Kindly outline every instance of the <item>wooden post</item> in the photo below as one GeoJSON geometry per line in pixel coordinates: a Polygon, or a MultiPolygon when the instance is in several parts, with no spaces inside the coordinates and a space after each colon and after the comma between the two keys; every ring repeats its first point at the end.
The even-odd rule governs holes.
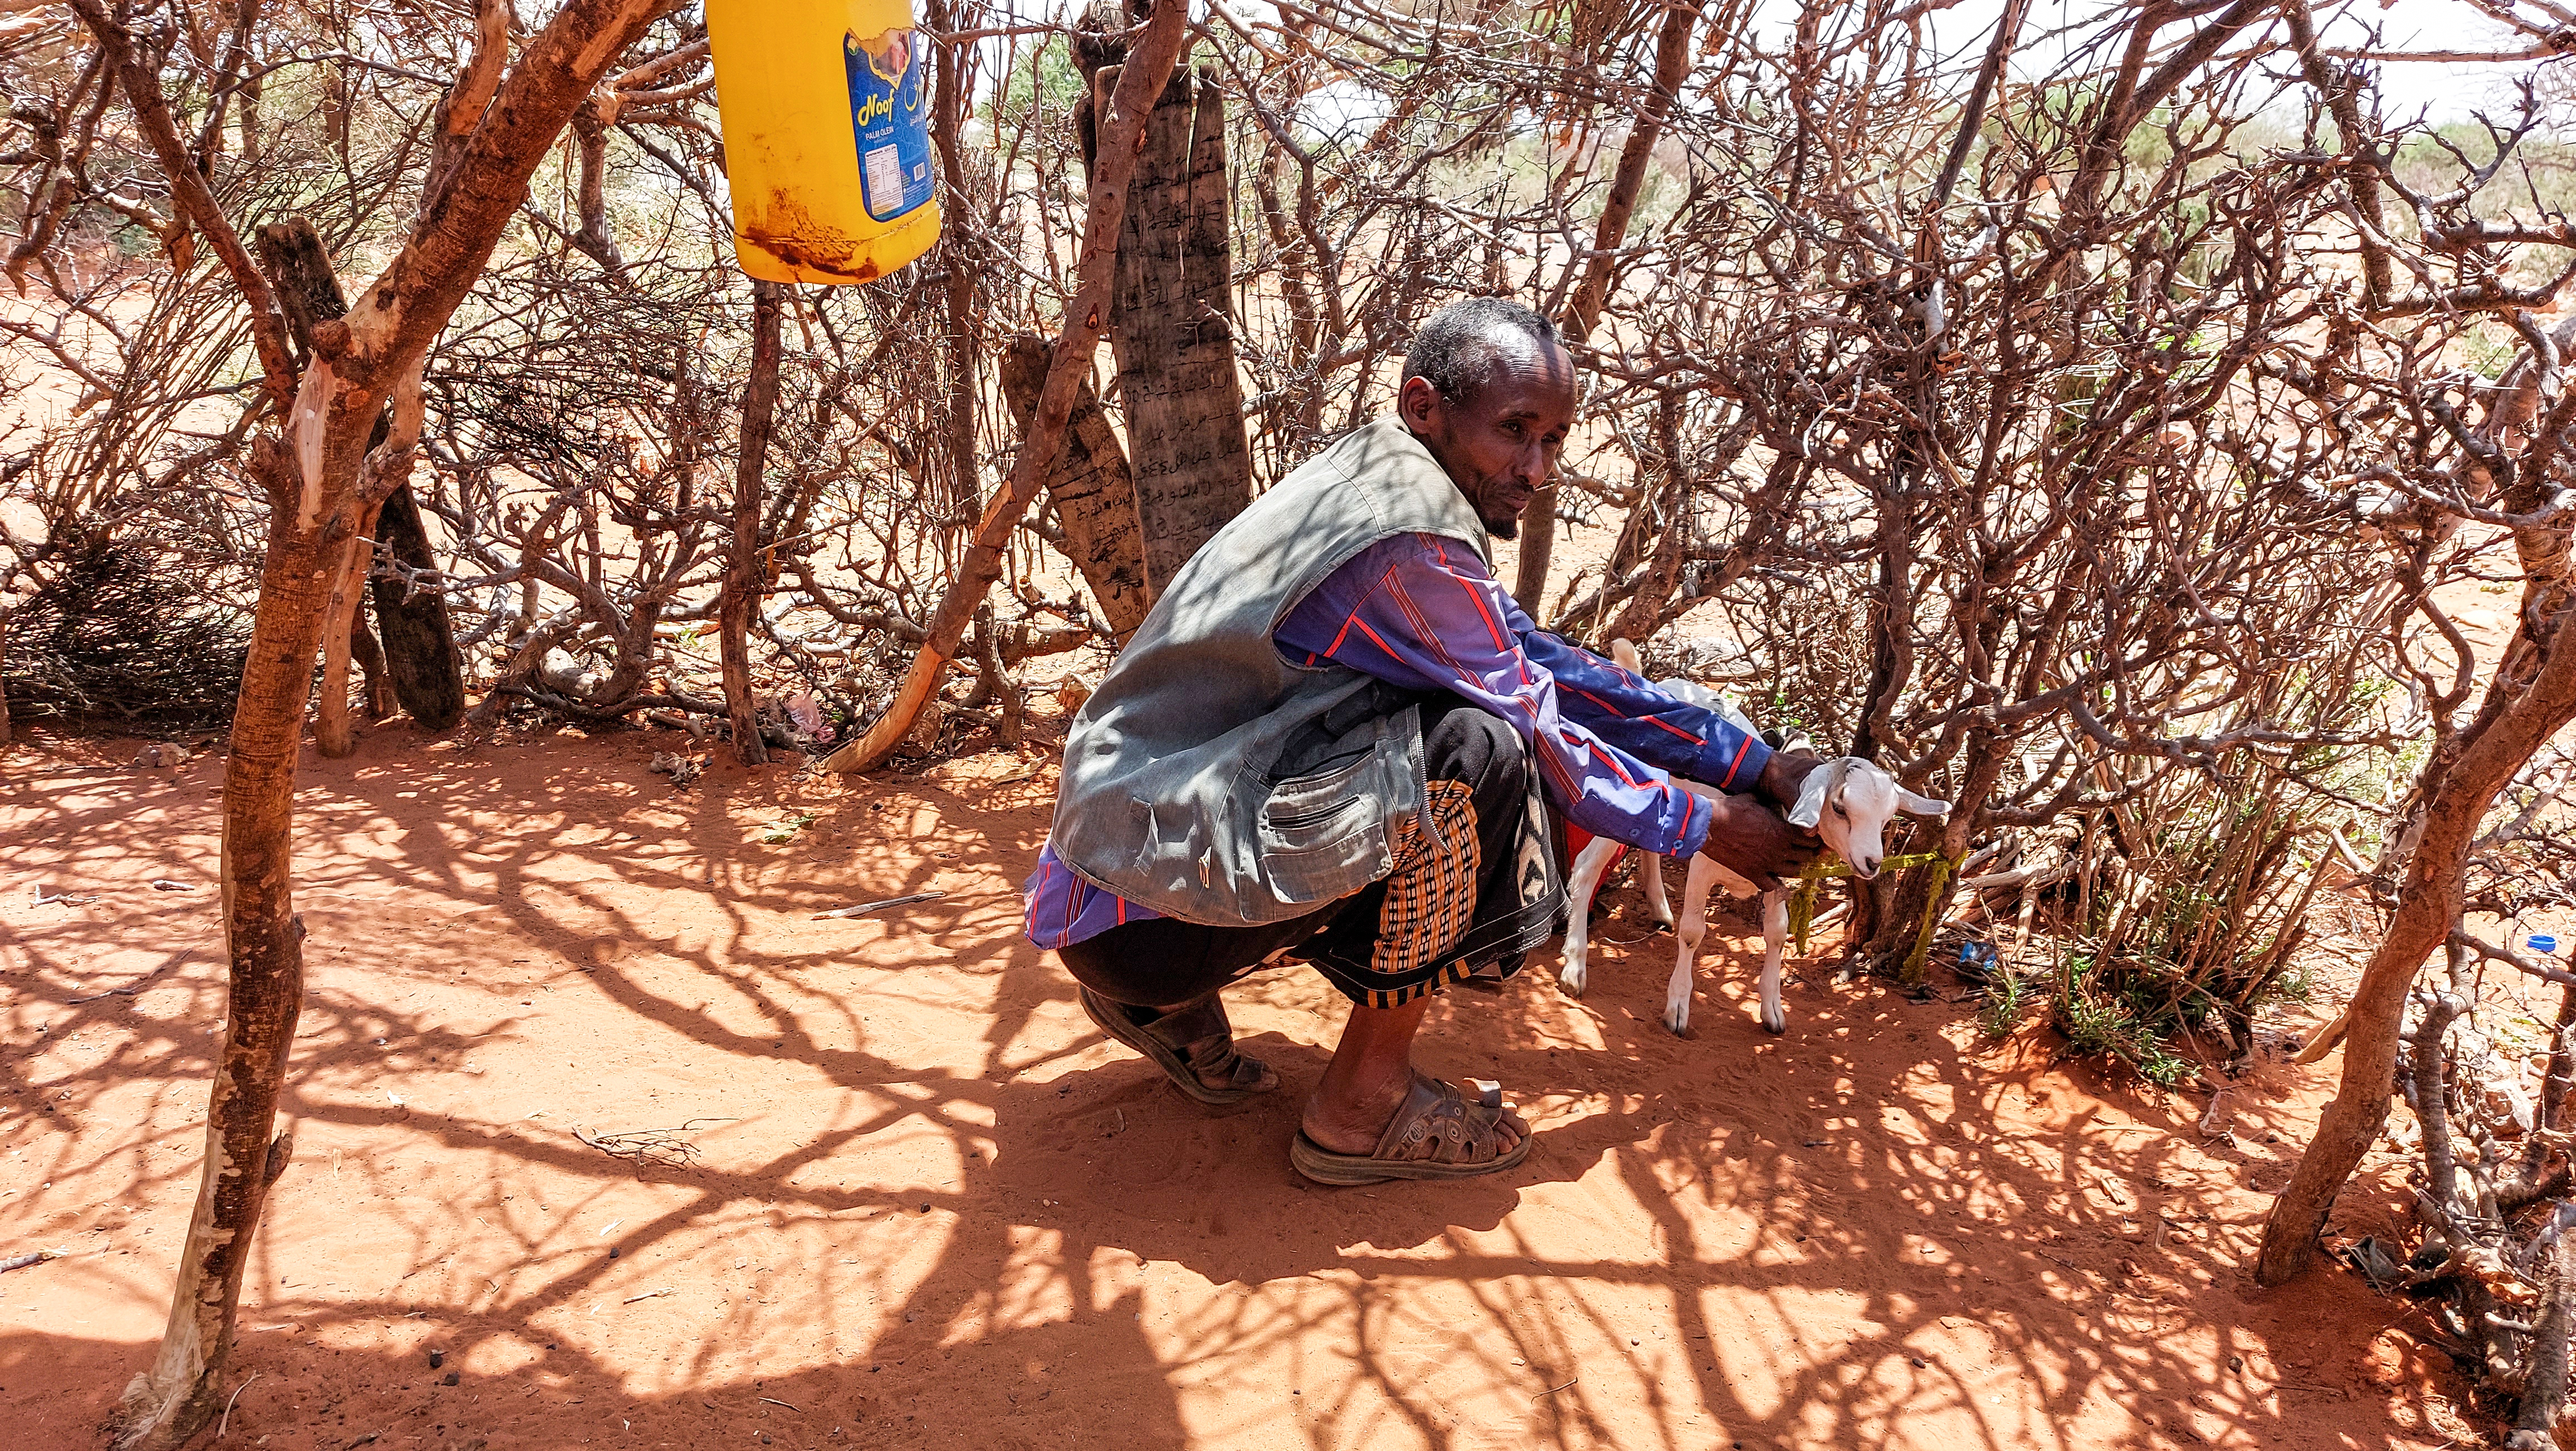
{"type": "MultiPolygon", "coordinates": [[[[1121,234],[1110,336],[1117,362],[1150,599],[1158,595],[1202,544],[1251,502],[1251,463],[1233,341],[1229,196],[1222,93],[1210,75],[1175,70],[1147,118],[1121,234]]],[[[1095,110],[1102,110],[1124,67],[1104,67],[1093,76],[1095,110]]]]}
{"type": "MultiPolygon", "coordinates": [[[[466,707],[462,672],[443,583],[425,582],[417,588],[404,579],[375,578],[371,586],[377,627],[383,643],[387,671],[396,699],[420,730],[434,733],[449,730],[462,720],[466,707]]],[[[394,489],[379,516],[376,536],[395,561],[415,574],[437,578],[436,558],[408,483],[394,489]]]]}
{"type": "Polygon", "coordinates": [[[766,454],[773,427],[781,358],[781,316],[784,288],[777,283],[754,281],[753,357],[744,395],[731,535],[719,602],[720,659],[723,689],[737,760],[746,767],[767,764],[768,754],[760,732],[750,673],[747,627],[762,595],[765,578],[760,556],[766,454]]]}

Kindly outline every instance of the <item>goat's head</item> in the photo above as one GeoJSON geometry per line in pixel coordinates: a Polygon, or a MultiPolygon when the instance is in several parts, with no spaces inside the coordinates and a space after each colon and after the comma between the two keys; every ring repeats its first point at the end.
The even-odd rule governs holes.
{"type": "Polygon", "coordinates": [[[1811,770],[1801,785],[1799,797],[1788,817],[1793,824],[1818,831],[1827,847],[1848,862],[1855,877],[1866,881],[1876,877],[1885,858],[1884,829],[1897,813],[1933,819],[1946,817],[1950,803],[1920,796],[1902,787],[1885,770],[1861,758],[1846,757],[1827,761],[1811,770]]]}

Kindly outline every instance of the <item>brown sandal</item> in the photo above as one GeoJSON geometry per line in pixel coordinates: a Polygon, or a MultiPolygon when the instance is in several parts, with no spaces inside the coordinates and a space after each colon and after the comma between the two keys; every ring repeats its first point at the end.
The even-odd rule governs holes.
{"type": "Polygon", "coordinates": [[[1156,1064],[1178,1089],[1201,1103],[1224,1107],[1277,1087],[1279,1082],[1263,1062],[1235,1051],[1222,1006],[1211,994],[1206,1009],[1197,1004],[1173,1010],[1146,1024],[1137,1024],[1124,1006],[1080,985],[1077,996],[1087,1016],[1108,1036],[1140,1053],[1156,1064]],[[1165,1031],[1175,1027],[1212,1029],[1184,1043],[1170,1043],[1165,1031]],[[1226,1087],[1211,1087],[1201,1079],[1196,1067],[1222,1068],[1226,1087]]]}
{"type": "Polygon", "coordinates": [[[1369,1155],[1344,1154],[1324,1149],[1300,1130],[1291,1147],[1291,1166],[1311,1181],[1338,1186],[1371,1184],[1397,1179],[1438,1180],[1470,1178],[1508,1170],[1525,1160],[1535,1140],[1527,1131],[1509,1151],[1497,1150],[1502,1109],[1500,1085],[1492,1080],[1466,1080],[1477,1094],[1472,1103],[1449,1084],[1415,1071],[1410,1090],[1369,1155]]]}

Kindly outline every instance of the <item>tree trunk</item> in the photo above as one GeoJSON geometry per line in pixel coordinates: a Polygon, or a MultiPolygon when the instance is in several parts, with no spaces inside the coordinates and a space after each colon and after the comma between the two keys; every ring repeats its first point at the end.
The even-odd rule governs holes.
{"type": "MultiPolygon", "coordinates": [[[[464,716],[464,687],[444,592],[434,584],[417,590],[403,580],[373,579],[371,587],[386,665],[395,697],[423,731],[438,732],[452,728],[464,716]]],[[[315,227],[304,217],[260,227],[256,239],[262,267],[276,289],[284,319],[300,355],[310,358],[316,327],[345,317],[348,308],[333,262],[315,227]]],[[[396,562],[419,575],[436,576],[436,561],[407,480],[389,497],[372,534],[396,562]]],[[[391,423],[381,419],[368,447],[380,445],[391,423]]],[[[371,558],[362,565],[361,577],[373,577],[371,558]]]]}
{"type": "Polygon", "coordinates": [[[394,695],[422,732],[438,733],[453,728],[463,717],[466,706],[464,684],[443,582],[415,499],[407,483],[393,490],[379,516],[377,537],[393,559],[414,579],[376,578],[372,585],[376,619],[394,695]]]}
{"type": "Polygon", "coordinates": [[[2366,967],[2347,1010],[2342,1079],[2290,1181],[2276,1200],[2266,1221],[2256,1272],[2259,1283],[2278,1286],[2306,1270],[2333,1200],[2385,1123],[2405,997],[2424,961],[2447,941],[2462,908],[2464,864],[2481,822],[2498,793],[2541,745],[2576,716],[2576,612],[2560,611],[2533,673],[2517,682],[2510,658],[2490,687],[2476,719],[2459,737],[2456,753],[2429,761],[2424,777],[2439,784],[2428,794],[2424,829],[2386,935],[2366,967]]]}
{"type": "Polygon", "coordinates": [[[205,1169],[155,1364],[129,1385],[115,1418],[117,1451],[174,1448],[197,1436],[215,1409],[265,1193],[287,1160],[287,1140],[270,1138],[300,1004],[302,931],[291,900],[292,809],[299,736],[337,559],[408,471],[420,421],[420,374],[430,346],[479,276],[526,193],[527,182],[582,100],[655,15],[658,0],[567,0],[506,68],[506,6],[484,0],[482,38],[442,109],[437,167],[405,243],[368,290],[364,316],[315,323],[306,362],[299,362],[278,295],[228,220],[178,132],[155,69],[102,0],[68,0],[95,36],[176,204],[242,294],[261,375],[261,397],[282,433],[254,439],[246,463],[271,505],[267,552],[226,770],[222,882],[230,971],[223,1044],[211,1092],[205,1169]],[[380,449],[369,445],[391,401],[394,426],[380,449]]]}
{"type": "MultiPolygon", "coordinates": [[[[1617,164],[1582,277],[1558,323],[1570,347],[1584,342],[1600,319],[1615,268],[1615,254],[1621,247],[1664,122],[1688,74],[1691,30],[1700,16],[1698,8],[1673,3],[1667,10],[1658,38],[1652,88],[1643,98],[1617,164]]],[[[1552,479],[1536,490],[1522,517],[1513,595],[1527,614],[1543,625],[1544,595],[1555,535],[1558,484],[1552,479]]]]}
{"type": "Polygon", "coordinates": [[[1091,186],[1076,291],[1009,483],[989,504],[957,577],[928,623],[928,635],[888,710],[859,737],[825,760],[826,768],[840,772],[872,770],[890,755],[938,687],[974,615],[1001,570],[1006,545],[1057,460],[1077,394],[1112,300],[1112,277],[1143,114],[1162,91],[1186,37],[1184,7],[1176,3],[1157,7],[1139,35],[1100,129],[1100,158],[1091,186]]]}
{"type": "MultiPolygon", "coordinates": [[[[1149,604],[1133,481],[1127,458],[1084,372],[1059,454],[1045,484],[1064,534],[1066,548],[1100,604],[1121,646],[1141,624],[1149,604]]],[[[1013,338],[999,366],[1004,397],[1023,436],[1029,431],[1047,373],[1048,345],[1042,338],[1026,334],[1013,338]]]]}
{"type": "MultiPolygon", "coordinates": [[[[972,99],[965,94],[965,48],[946,44],[935,46],[937,88],[932,121],[951,221],[943,233],[940,256],[944,266],[947,333],[946,424],[948,451],[951,456],[950,493],[944,512],[947,520],[960,528],[975,519],[982,503],[975,413],[979,357],[976,329],[974,231],[966,214],[961,119],[972,99]]],[[[956,29],[957,0],[935,0],[930,12],[934,26],[947,33],[956,29]]]]}
{"type": "MultiPolygon", "coordinates": [[[[1229,215],[1222,93],[1211,77],[1173,73],[1145,122],[1145,141],[1137,156],[1117,254],[1117,286],[1110,330],[1127,430],[1149,595],[1156,598],[1199,547],[1251,501],[1251,468],[1233,341],[1229,215]]],[[[1102,108],[1123,67],[1104,67],[1094,76],[1095,110],[1102,108]]]]}
{"type": "Polygon", "coordinates": [[[765,575],[760,558],[765,466],[779,384],[783,287],[775,283],[754,281],[753,357],[744,397],[731,535],[719,604],[720,656],[723,689],[738,762],[745,766],[765,765],[769,759],[760,731],[753,695],[747,634],[749,623],[762,595],[765,575]]]}
{"type": "Polygon", "coordinates": [[[241,81],[237,92],[239,145],[241,160],[246,168],[257,168],[262,156],[261,107],[262,82],[255,63],[250,73],[241,81]]]}
{"type": "Polygon", "coordinates": [[[373,517],[364,517],[333,560],[333,585],[327,597],[321,637],[324,665],[315,725],[317,749],[325,758],[346,758],[356,750],[355,731],[349,708],[349,675],[353,633],[360,627],[357,620],[365,579],[372,561],[373,517]]]}
{"type": "MultiPolygon", "coordinates": [[[[290,509],[273,514],[253,635],[232,725],[223,801],[224,839],[221,867],[230,970],[221,1049],[216,1065],[198,1199],[179,1265],[178,1288],[156,1360],[124,1393],[118,1448],[174,1447],[190,1439],[212,1414],[233,1333],[235,1311],[265,1195],[289,1157],[289,1137],[271,1135],[300,1004],[303,927],[292,906],[290,871],[292,797],[310,673],[334,578],[327,566],[345,546],[322,531],[295,533],[290,509]]],[[[255,441],[249,463],[275,497],[295,497],[297,466],[273,437],[255,441]]]]}
{"type": "Polygon", "coordinates": [[[14,613],[13,608],[0,608],[0,747],[5,747],[12,743],[12,728],[5,683],[6,671],[5,665],[10,627],[14,613]]]}
{"type": "Polygon", "coordinates": [[[367,620],[366,596],[362,594],[352,618],[348,646],[351,658],[361,675],[365,715],[370,721],[383,719],[393,714],[397,707],[383,651],[367,620]]]}
{"type": "Polygon", "coordinates": [[[1609,627],[1609,634],[1642,644],[1656,627],[1663,607],[1678,583],[1685,550],[1694,542],[1695,483],[1683,457],[1679,423],[1681,404],[1679,396],[1668,391],[1659,398],[1656,423],[1656,450],[1661,456],[1664,478],[1658,508],[1641,489],[1638,509],[1643,512],[1654,506],[1660,528],[1650,553],[1647,575],[1609,627]]]}
{"type": "MultiPolygon", "coordinates": [[[[2576,1033],[2576,984],[2562,985],[2560,1003],[2551,1035],[2551,1045],[2537,1107],[2536,1126],[2544,1130],[2559,1130],[2565,1127],[2570,1087],[2576,1087],[2576,1043],[2571,1043],[2571,1033],[2576,1033]]],[[[2536,1138],[2531,1147],[2536,1153],[2542,1146],[2536,1138]]]]}

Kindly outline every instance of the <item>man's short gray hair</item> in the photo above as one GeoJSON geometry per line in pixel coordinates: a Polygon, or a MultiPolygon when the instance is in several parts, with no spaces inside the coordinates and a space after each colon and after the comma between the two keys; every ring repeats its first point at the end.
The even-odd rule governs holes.
{"type": "Polygon", "coordinates": [[[1451,404],[1471,404],[1487,379],[1491,358],[1514,338],[1524,338],[1536,344],[1561,347],[1557,330],[1548,319],[1527,307],[1500,297],[1477,297],[1450,304],[1426,319],[1409,347],[1404,366],[1404,378],[1423,377],[1451,404]]]}

